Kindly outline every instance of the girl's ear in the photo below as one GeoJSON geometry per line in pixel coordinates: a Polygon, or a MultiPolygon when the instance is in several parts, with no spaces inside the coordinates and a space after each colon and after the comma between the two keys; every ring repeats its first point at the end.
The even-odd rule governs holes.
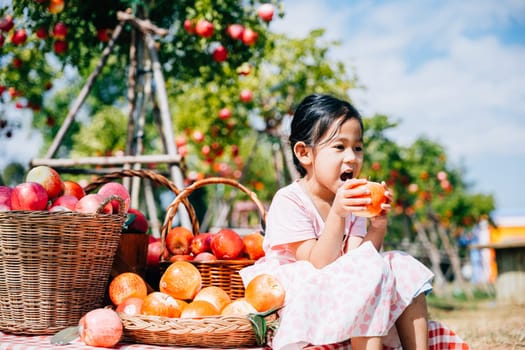
{"type": "Polygon", "coordinates": [[[295,144],[293,150],[297,158],[303,166],[304,165],[310,165],[312,161],[312,151],[311,147],[307,146],[304,142],[300,141],[295,144]]]}

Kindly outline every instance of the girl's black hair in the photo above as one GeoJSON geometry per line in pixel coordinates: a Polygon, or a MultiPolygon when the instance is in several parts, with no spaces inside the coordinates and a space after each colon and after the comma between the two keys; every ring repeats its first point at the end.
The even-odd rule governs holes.
{"type": "Polygon", "coordinates": [[[292,150],[294,164],[301,177],[306,176],[306,171],[301,165],[293,150],[296,142],[303,142],[310,147],[314,147],[324,135],[334,122],[338,121],[337,131],[343,123],[352,118],[358,119],[362,131],[364,130],[362,118],[358,111],[348,102],[326,94],[313,94],[304,98],[298,106],[291,121],[291,132],[289,138],[292,150]]]}

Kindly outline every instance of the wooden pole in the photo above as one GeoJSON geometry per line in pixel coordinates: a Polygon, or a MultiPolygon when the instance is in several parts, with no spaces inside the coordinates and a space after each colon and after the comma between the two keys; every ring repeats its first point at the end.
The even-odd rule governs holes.
{"type": "Polygon", "coordinates": [[[115,44],[116,40],[119,36],[122,30],[124,22],[120,22],[116,27],[108,44],[103,51],[101,58],[95,70],[91,73],[69,112],[59,130],[45,156],[45,158],[50,158],[54,157],[57,151],[72,123],[76,114],[84,102],[90,91],[96,79],[102,70],[115,44]]]}

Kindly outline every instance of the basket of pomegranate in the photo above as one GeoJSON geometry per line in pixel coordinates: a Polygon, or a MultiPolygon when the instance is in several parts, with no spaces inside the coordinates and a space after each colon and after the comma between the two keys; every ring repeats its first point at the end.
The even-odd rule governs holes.
{"type": "Polygon", "coordinates": [[[265,208],[258,198],[256,194],[235,180],[221,177],[211,177],[198,180],[181,191],[167,208],[165,221],[161,231],[162,252],[161,257],[161,270],[165,270],[170,263],[179,260],[187,260],[198,269],[202,277],[203,286],[213,286],[222,287],[232,298],[241,297],[244,293],[244,286],[238,271],[265,255],[262,246],[264,225],[266,212],[265,208]],[[198,189],[209,185],[226,185],[245,193],[255,205],[259,214],[260,222],[260,227],[254,229],[249,233],[242,235],[232,228],[222,228],[214,232],[199,232],[199,224],[194,212],[189,213],[192,224],[192,230],[179,226],[173,227],[173,220],[179,207],[190,194],[198,189]]]}
{"type": "Polygon", "coordinates": [[[0,286],[0,330],[8,333],[32,335],[51,334],[75,324],[85,312],[102,305],[111,269],[125,220],[130,197],[113,191],[115,187],[100,188],[99,192],[87,195],[77,182],[63,180],[57,171],[47,166],[36,166],[26,173],[25,181],[14,186],[0,186],[0,275],[2,279],[0,286]]]}

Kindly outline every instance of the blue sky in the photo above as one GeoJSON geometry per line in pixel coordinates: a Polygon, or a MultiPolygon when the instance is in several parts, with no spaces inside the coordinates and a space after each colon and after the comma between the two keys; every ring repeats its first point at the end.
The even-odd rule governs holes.
{"type": "Polygon", "coordinates": [[[271,29],[298,37],[305,36],[311,29],[326,28],[326,40],[338,40],[343,44],[332,51],[332,57],[353,67],[365,89],[350,92],[355,105],[365,116],[380,113],[387,115],[401,123],[390,135],[394,140],[406,145],[423,135],[439,143],[445,147],[453,165],[465,167],[465,179],[473,185],[473,191],[494,195],[500,213],[525,213],[525,0],[479,1],[404,1],[284,0],[285,18],[272,21],[271,29]]]}

